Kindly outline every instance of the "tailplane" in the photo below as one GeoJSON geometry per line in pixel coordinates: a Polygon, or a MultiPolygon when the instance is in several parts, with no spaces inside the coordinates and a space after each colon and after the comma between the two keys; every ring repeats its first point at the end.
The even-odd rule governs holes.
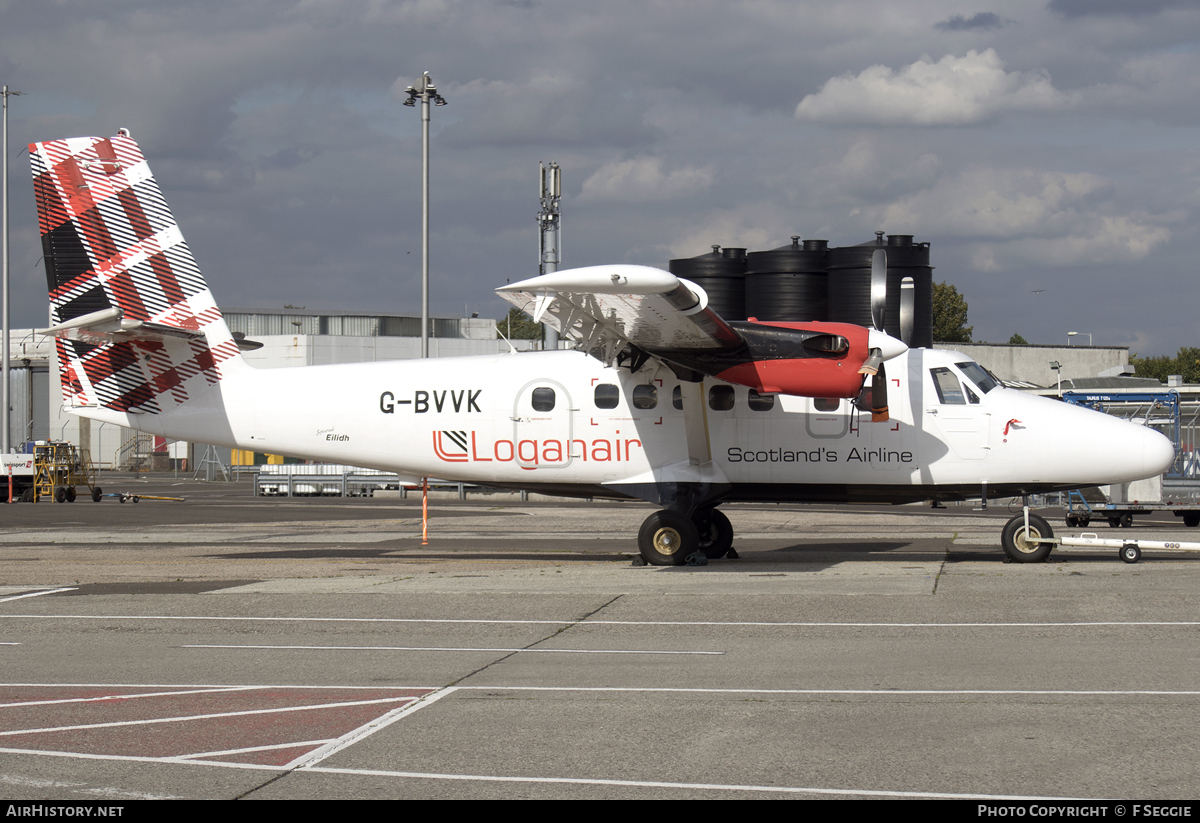
{"type": "Polygon", "coordinates": [[[137,145],[124,131],[112,138],[75,138],[29,144],[53,326],[43,332],[55,336],[65,405],[98,407],[134,414],[166,413],[221,380],[223,372],[243,363],[235,342],[137,145]]]}

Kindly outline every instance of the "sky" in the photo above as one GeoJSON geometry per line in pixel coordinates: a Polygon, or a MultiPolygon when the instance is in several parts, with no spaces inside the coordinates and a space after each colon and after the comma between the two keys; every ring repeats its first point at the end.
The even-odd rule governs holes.
{"type": "Polygon", "coordinates": [[[48,304],[25,144],[32,141],[130,131],[139,143],[220,306],[421,313],[421,109],[404,107],[405,89],[427,70],[449,105],[433,109],[431,128],[431,309],[434,314],[503,317],[507,307],[493,289],[537,274],[538,163],[555,161],[563,168],[561,268],[626,262],[666,268],[669,259],[704,254],[715,244],[759,250],[786,245],[794,234],[846,246],[871,240],[877,230],[930,242],[934,277],[965,295],[976,341],[1005,342],[1016,332],[1032,343],[1066,344],[1069,331],[1149,357],[1200,344],[1200,4],[1191,0],[823,1],[577,0],[208,0],[202,3],[167,0],[0,0],[0,81],[23,95],[9,99],[12,327],[44,326],[48,304]]]}

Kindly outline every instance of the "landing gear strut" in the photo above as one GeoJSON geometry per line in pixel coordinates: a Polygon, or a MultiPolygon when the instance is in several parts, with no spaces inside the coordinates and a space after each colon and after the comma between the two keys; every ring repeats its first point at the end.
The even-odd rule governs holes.
{"type": "Polygon", "coordinates": [[[649,516],[644,522],[639,532],[638,543],[641,555],[650,565],[683,565],[691,555],[701,551],[706,559],[715,559],[727,556],[731,551],[734,533],[732,525],[727,517],[714,507],[699,509],[690,517],[671,510],[661,510],[649,516]]]}

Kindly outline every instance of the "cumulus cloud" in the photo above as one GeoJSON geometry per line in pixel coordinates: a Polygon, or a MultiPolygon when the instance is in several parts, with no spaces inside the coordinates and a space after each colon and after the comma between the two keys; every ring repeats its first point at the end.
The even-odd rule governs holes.
{"type": "Polygon", "coordinates": [[[964,236],[1003,238],[1061,232],[1083,211],[1093,209],[1112,189],[1111,182],[1095,174],[982,169],[941,177],[935,185],[882,207],[877,218],[889,226],[921,226],[923,232],[964,236]]]}
{"type": "Polygon", "coordinates": [[[762,250],[781,245],[790,235],[798,233],[794,216],[768,202],[740,204],[736,209],[716,209],[684,222],[679,222],[674,230],[668,229],[664,245],[671,258],[697,256],[708,252],[715,243],[723,247],[762,250]]]}
{"type": "Polygon", "coordinates": [[[1157,247],[1170,241],[1171,233],[1161,220],[1142,212],[1112,213],[1113,183],[1099,175],[1082,173],[988,170],[975,170],[940,179],[935,186],[872,211],[872,218],[890,232],[919,231],[923,234],[973,238],[979,241],[971,247],[970,266],[979,271],[998,271],[1021,265],[1061,267],[1085,264],[1127,263],[1143,259],[1157,247]]]}
{"type": "Polygon", "coordinates": [[[1086,265],[1108,265],[1133,263],[1144,259],[1157,247],[1170,241],[1171,233],[1167,227],[1153,224],[1146,214],[1117,216],[1087,215],[1073,233],[1051,238],[1030,238],[995,244],[977,244],[971,249],[970,261],[972,268],[982,271],[998,271],[1029,265],[1052,268],[1086,265]]]}
{"type": "Polygon", "coordinates": [[[896,152],[894,147],[874,134],[859,137],[847,147],[841,157],[817,170],[812,177],[833,197],[850,196],[876,202],[893,199],[933,186],[941,174],[942,162],[936,153],[926,152],[914,157],[896,152]]]}
{"type": "Polygon", "coordinates": [[[706,189],[711,185],[714,175],[712,167],[683,167],[670,171],[664,171],[662,159],[654,157],[639,157],[633,159],[606,163],[596,170],[582,185],[581,200],[610,201],[631,201],[635,202],[672,199],[697,193],[706,189]]]}
{"type": "Polygon", "coordinates": [[[848,74],[828,80],[819,92],[806,96],[796,108],[795,117],[801,120],[836,123],[940,125],[966,125],[984,121],[1005,111],[1045,109],[1065,103],[1066,97],[1054,88],[1045,72],[1005,72],[1003,62],[994,49],[981,52],[972,50],[962,57],[947,55],[935,63],[928,56],[898,71],[882,65],[871,66],[857,75],[848,74]]]}

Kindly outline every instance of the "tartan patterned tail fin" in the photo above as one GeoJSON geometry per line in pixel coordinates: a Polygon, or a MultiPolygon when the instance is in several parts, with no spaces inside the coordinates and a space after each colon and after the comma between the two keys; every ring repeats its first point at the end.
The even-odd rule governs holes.
{"type": "Polygon", "coordinates": [[[76,138],[29,144],[53,325],[43,333],[55,335],[65,405],[98,407],[143,415],[165,413],[217,383],[225,372],[245,362],[136,143],[125,134],[109,138],[76,138]]]}

